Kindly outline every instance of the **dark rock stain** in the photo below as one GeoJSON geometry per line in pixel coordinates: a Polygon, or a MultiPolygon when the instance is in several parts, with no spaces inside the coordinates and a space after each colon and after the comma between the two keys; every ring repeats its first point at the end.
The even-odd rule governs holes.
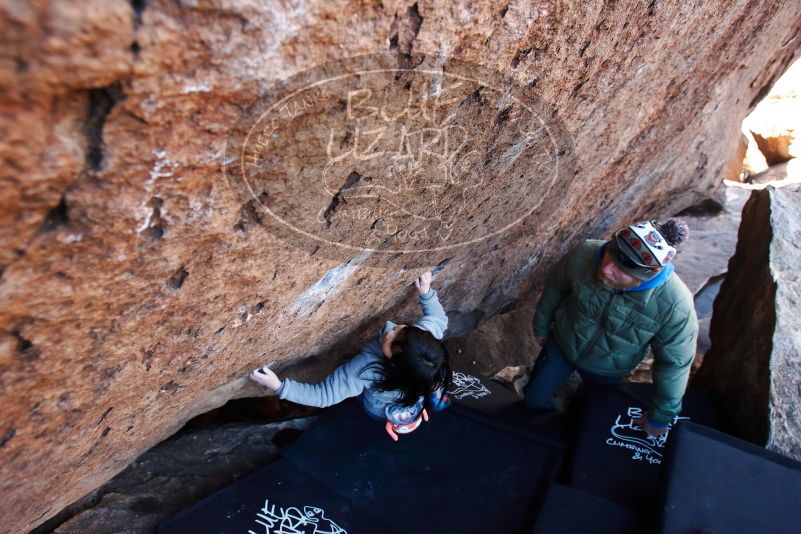
{"type": "Polygon", "coordinates": [[[323,213],[323,217],[325,221],[325,226],[330,227],[331,223],[331,219],[334,215],[339,205],[346,202],[344,198],[343,193],[357,184],[361,178],[360,174],[354,171],[353,170],[347,178],[344,183],[332,198],[328,206],[323,213]]]}
{"type": "Polygon", "coordinates": [[[167,285],[170,290],[176,291],[181,288],[181,287],[189,273],[184,266],[181,266],[173,273],[167,281],[167,285]]]}

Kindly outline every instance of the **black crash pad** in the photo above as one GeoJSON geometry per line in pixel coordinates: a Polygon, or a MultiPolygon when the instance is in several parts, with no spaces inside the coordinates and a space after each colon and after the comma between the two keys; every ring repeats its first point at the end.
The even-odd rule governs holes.
{"type": "Polygon", "coordinates": [[[474,372],[456,368],[454,372],[453,383],[449,393],[452,403],[449,409],[467,417],[473,418],[487,425],[496,426],[505,432],[519,433],[546,446],[563,451],[570,445],[575,419],[573,415],[549,410],[535,410],[524,405],[521,397],[505,387],[489,378],[474,372]]]}
{"type": "Polygon", "coordinates": [[[459,368],[454,368],[452,382],[449,392],[449,396],[454,403],[481,412],[489,414],[505,410],[508,406],[516,404],[521,400],[515,393],[494,381],[477,373],[459,368]]]}
{"type": "MultiPolygon", "coordinates": [[[[633,420],[646,411],[651,404],[653,388],[651,384],[629,383],[615,386],[588,385],[581,402],[581,410],[573,453],[569,463],[569,485],[608,500],[637,509],[643,509],[655,505],[660,470],[666,443],[670,438],[670,431],[662,438],[651,438],[638,426],[633,424],[633,420]]],[[[709,391],[689,387],[683,399],[683,408],[678,420],[686,418],[713,427],[719,425],[714,397],[709,391]]]]}
{"type": "Polygon", "coordinates": [[[537,517],[532,534],[641,534],[644,530],[643,519],[638,512],[579,490],[559,484],[551,484],[537,517]]]}
{"type": "MultiPolygon", "coordinates": [[[[276,468],[272,463],[253,475],[211,496],[162,525],[160,532],[236,532],[265,534],[282,531],[266,529],[256,521],[266,499],[282,508],[293,507],[294,517],[305,512],[307,505],[311,513],[325,513],[325,517],[349,533],[399,532],[432,533],[455,532],[517,532],[530,526],[533,513],[560,464],[560,452],[518,433],[504,431],[503,426],[484,424],[480,417],[464,416],[465,407],[434,414],[414,432],[394,442],[387,435],[381,422],[370,419],[356,400],[350,399],[325,411],[315,422],[286,452],[276,468]],[[241,517],[249,525],[243,531],[241,517]]],[[[301,533],[327,532],[307,523],[301,533]]]]}
{"type": "Polygon", "coordinates": [[[801,463],[775,453],[753,444],[691,422],[681,422],[674,430],[666,455],[662,481],[661,533],[669,534],[707,532],[720,534],[739,533],[795,533],[801,531],[801,463]]]}
{"type": "Polygon", "coordinates": [[[319,481],[309,476],[286,460],[278,460],[188,508],[159,526],[157,530],[159,534],[247,533],[264,534],[344,534],[348,532],[392,532],[392,528],[379,518],[363,511],[338,495],[319,481]]]}
{"type": "Polygon", "coordinates": [[[347,401],[323,414],[311,428],[285,453],[285,457],[335,489],[343,497],[382,517],[403,517],[403,532],[511,532],[521,529],[530,519],[531,505],[540,498],[559,467],[560,455],[558,451],[520,433],[506,432],[502,426],[487,424],[478,418],[464,416],[463,410],[448,409],[432,415],[429,423],[424,423],[412,434],[401,436],[397,443],[390,440],[380,423],[370,420],[355,402],[347,401]]]}

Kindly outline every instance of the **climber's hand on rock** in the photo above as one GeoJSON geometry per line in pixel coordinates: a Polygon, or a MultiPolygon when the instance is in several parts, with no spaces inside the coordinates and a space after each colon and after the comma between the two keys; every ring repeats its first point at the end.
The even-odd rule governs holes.
{"type": "Polygon", "coordinates": [[[429,292],[432,279],[432,274],[430,271],[426,271],[419,276],[415,281],[415,285],[421,295],[425,295],[429,292]]]}
{"type": "Polygon", "coordinates": [[[281,387],[282,383],[281,381],[273,371],[269,369],[266,364],[250,373],[249,377],[256,382],[265,387],[273,391],[277,391],[281,387]]]}

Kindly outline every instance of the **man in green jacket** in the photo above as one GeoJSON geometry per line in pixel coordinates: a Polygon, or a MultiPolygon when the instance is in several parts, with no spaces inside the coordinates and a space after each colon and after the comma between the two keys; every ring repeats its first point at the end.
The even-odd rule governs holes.
{"type": "Polygon", "coordinates": [[[567,253],[551,270],[534,316],[534,334],[543,349],[535,365],[525,392],[526,405],[537,408],[553,408],[552,395],[575,369],[585,381],[604,384],[616,384],[643,360],[650,348],[654,356],[652,371],[654,390],[652,406],[639,422],[649,435],[663,434],[680,410],[696,348],[698,325],[692,294],[674,272],[672,261],[676,253],[675,247],[685,240],[688,234],[687,224],[676,218],[661,223],[645,221],[620,229],[610,241],[586,240],[567,253]]]}

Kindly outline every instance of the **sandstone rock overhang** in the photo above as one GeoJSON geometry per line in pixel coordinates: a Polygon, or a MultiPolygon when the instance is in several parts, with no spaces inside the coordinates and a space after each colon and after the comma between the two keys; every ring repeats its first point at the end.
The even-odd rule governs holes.
{"type": "MultiPolygon", "coordinates": [[[[293,9],[278,11],[242,1],[213,5],[185,2],[94,2],[78,5],[42,1],[7,5],[0,21],[7,61],[2,64],[2,212],[0,216],[0,374],[0,514],[3,531],[28,531],[105,481],[194,416],[233,398],[261,394],[244,379],[250,369],[269,360],[315,363],[322,373],[350,354],[383,320],[408,318],[415,305],[407,290],[415,258],[387,270],[359,251],[337,260],[298,249],[263,229],[260,213],[237,197],[221,177],[226,136],[243,112],[286,78],[332,60],[378,52],[394,53],[398,69],[412,69],[416,53],[480,64],[513,79],[553,110],[569,135],[571,169],[542,200],[541,211],[517,238],[468,256],[448,251],[428,266],[451,259],[435,281],[446,309],[463,317],[485,317],[532,300],[551,264],[580,239],[605,236],[617,224],[642,216],[662,217],[694,204],[719,185],[737,149],[741,121],[798,54],[801,5],[791,1],[755,5],[716,1],[690,6],[676,2],[554,2],[497,4],[493,1],[348,3],[292,2],[293,9]]],[[[503,210],[501,190],[492,190],[487,204],[467,203],[464,221],[478,227],[494,212],[503,210]]],[[[515,125],[500,108],[482,140],[504,139],[515,125]]],[[[510,166],[509,177],[541,171],[536,167],[510,166]]],[[[306,367],[293,364],[294,377],[315,377],[306,367]]],[[[519,198],[533,192],[513,189],[519,198]]]]}

